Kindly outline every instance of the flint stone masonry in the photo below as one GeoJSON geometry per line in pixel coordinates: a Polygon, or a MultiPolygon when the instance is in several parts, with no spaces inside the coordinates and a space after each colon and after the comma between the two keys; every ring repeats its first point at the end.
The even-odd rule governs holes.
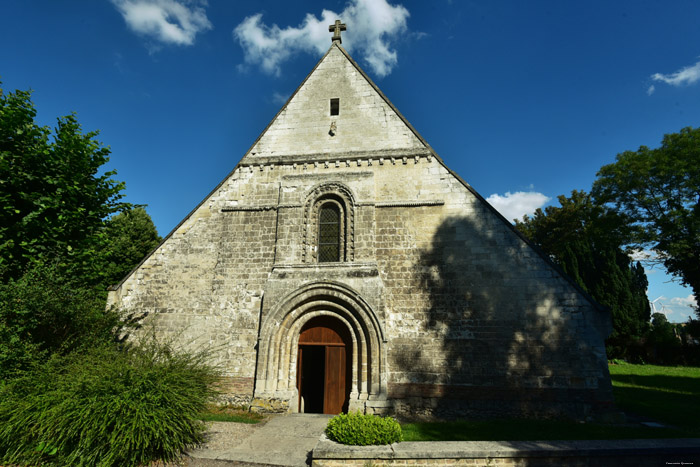
{"type": "Polygon", "coordinates": [[[496,416],[560,416],[584,418],[613,409],[604,342],[611,329],[610,316],[545,257],[528,244],[481,196],[449,169],[336,41],[231,173],[165,239],[134,271],[110,292],[110,303],[129,311],[147,314],[144,323],[161,336],[175,339],[184,346],[210,346],[227,379],[222,384],[229,402],[265,411],[298,411],[297,363],[299,335],[303,326],[316,316],[331,316],[349,330],[352,341],[349,351],[349,409],[417,417],[496,416]],[[318,263],[318,210],[324,202],[334,203],[340,211],[340,261],[318,263]],[[330,116],[329,101],[340,100],[340,115],[330,116]]]}

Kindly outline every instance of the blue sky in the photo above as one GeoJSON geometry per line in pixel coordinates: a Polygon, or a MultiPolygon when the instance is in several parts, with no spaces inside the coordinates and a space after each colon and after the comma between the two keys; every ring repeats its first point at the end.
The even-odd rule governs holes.
{"type": "MultiPolygon", "coordinates": [[[[0,7],[0,73],[4,90],[32,89],[40,123],[54,126],[56,117],[75,111],[85,131],[100,129],[99,139],[113,150],[110,165],[127,185],[127,201],[146,205],[160,232],[164,236],[226,176],[331,44],[327,26],[338,16],[348,25],[342,44],[411,123],[451,167],[510,219],[528,213],[575,189],[589,190],[598,169],[624,150],[658,146],[664,134],[700,124],[700,2],[694,0],[648,1],[410,1],[362,0],[317,2],[194,0],[5,0],[0,7]]],[[[649,270],[650,296],[672,321],[685,321],[694,300],[689,290],[674,283],[659,269],[649,270]]]]}

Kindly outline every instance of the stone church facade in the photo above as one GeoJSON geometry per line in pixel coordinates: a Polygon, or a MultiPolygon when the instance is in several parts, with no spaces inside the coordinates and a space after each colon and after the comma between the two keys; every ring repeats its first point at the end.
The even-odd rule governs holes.
{"type": "Polygon", "coordinates": [[[612,399],[604,342],[611,329],[609,316],[541,253],[532,247],[473,188],[453,173],[343,49],[337,31],[330,48],[233,170],[163,241],[147,258],[110,292],[110,304],[146,315],[145,321],[159,335],[189,346],[210,346],[224,374],[224,393],[230,402],[263,411],[339,413],[348,410],[416,416],[569,416],[579,418],[611,409],[612,399]]]}

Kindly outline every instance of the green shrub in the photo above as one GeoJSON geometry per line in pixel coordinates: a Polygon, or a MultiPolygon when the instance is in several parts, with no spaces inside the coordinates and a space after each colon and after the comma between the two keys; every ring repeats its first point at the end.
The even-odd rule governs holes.
{"type": "Polygon", "coordinates": [[[62,465],[69,466],[134,466],[147,464],[153,460],[174,461],[185,450],[202,442],[205,425],[197,418],[213,395],[212,387],[217,377],[215,371],[203,363],[204,353],[175,353],[167,346],[152,343],[120,350],[115,346],[104,346],[63,356],[55,355],[44,365],[0,386],[0,464],[62,465]]]}
{"type": "Polygon", "coordinates": [[[347,414],[341,414],[334,417],[330,420],[326,429],[326,434],[328,438],[339,443],[349,445],[383,445],[398,442],[402,440],[402,433],[401,428],[397,421],[390,417],[385,418],[377,416],[351,412],[347,414]]]}
{"type": "Polygon", "coordinates": [[[20,277],[0,284],[0,380],[13,378],[23,371],[46,360],[53,354],[63,354],[119,340],[128,321],[113,309],[106,309],[104,292],[85,287],[79,280],[68,278],[60,274],[57,264],[43,265],[38,264],[30,268],[20,277]]]}

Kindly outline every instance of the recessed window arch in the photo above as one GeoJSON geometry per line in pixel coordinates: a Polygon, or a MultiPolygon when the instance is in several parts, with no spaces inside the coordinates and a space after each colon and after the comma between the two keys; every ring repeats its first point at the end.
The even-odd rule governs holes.
{"type": "Polygon", "coordinates": [[[307,198],[304,211],[304,247],[302,261],[307,262],[339,262],[354,261],[354,201],[350,190],[342,184],[334,182],[315,187],[307,198]]]}
{"type": "Polygon", "coordinates": [[[337,262],[341,261],[341,241],[344,236],[342,236],[344,211],[341,204],[334,200],[325,200],[320,203],[318,214],[318,231],[317,240],[318,262],[337,262]]]}

